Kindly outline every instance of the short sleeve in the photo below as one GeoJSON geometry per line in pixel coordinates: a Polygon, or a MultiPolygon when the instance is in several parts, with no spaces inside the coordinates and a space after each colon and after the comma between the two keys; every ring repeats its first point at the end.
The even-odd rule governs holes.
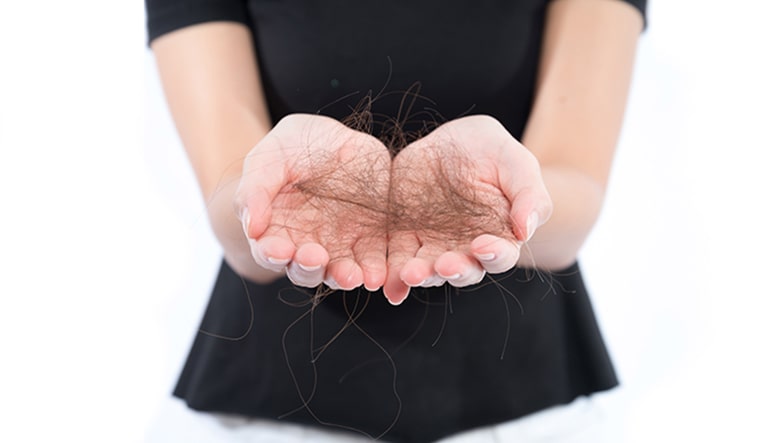
{"type": "Polygon", "coordinates": [[[249,24],[249,17],[245,0],[145,0],[148,38],[149,44],[157,37],[184,27],[196,24],[213,21],[230,21],[249,24]]]}
{"type": "Polygon", "coordinates": [[[635,7],[640,13],[642,17],[643,21],[643,28],[647,28],[647,15],[646,11],[647,7],[647,0],[621,0],[635,7]]]}

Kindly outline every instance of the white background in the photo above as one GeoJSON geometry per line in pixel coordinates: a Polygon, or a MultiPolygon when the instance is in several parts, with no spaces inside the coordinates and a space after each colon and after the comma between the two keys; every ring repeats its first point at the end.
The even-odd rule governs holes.
{"type": "MultiPolygon", "coordinates": [[[[200,317],[218,262],[218,249],[210,234],[202,203],[166,110],[151,57],[146,48],[142,2],[38,1],[0,3],[0,424],[0,441],[141,441],[144,428],[170,390],[200,317]]],[[[642,39],[630,105],[605,210],[581,257],[598,314],[624,386],[601,399],[610,423],[628,442],[683,441],[777,441],[774,423],[777,397],[775,241],[777,90],[775,6],[772,1],[652,1],[647,32],[642,39]]]]}

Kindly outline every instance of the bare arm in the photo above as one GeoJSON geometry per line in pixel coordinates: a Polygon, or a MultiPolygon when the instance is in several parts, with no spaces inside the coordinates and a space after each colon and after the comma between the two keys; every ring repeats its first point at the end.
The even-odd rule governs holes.
{"type": "Polygon", "coordinates": [[[596,220],[602,205],[628,94],[637,41],[644,24],[637,10],[624,2],[605,0],[555,0],[549,7],[535,103],[522,141],[539,160],[544,180],[554,204],[554,211],[549,221],[538,230],[519,260],[519,265],[553,269],[561,269],[571,264],[596,220]]]}
{"type": "MultiPolygon", "coordinates": [[[[642,24],[639,15],[631,6],[610,0],[558,0],[550,5],[536,101],[523,141],[539,161],[543,179],[555,206],[554,216],[539,229],[529,244],[531,253],[523,253],[518,264],[556,270],[571,264],[599,213],[624,110],[636,43],[642,24]]],[[[240,180],[246,155],[271,128],[260,84],[249,31],[241,25],[226,23],[211,23],[183,29],[160,38],[153,44],[166,94],[179,131],[207,202],[213,228],[224,249],[227,261],[241,275],[256,281],[268,281],[280,275],[257,266],[240,224],[234,216],[233,199],[240,180]]],[[[524,203],[512,215],[519,215],[517,239],[524,240],[531,230],[525,216],[533,205],[544,206],[538,201],[524,203]]],[[[501,254],[499,250],[487,251],[485,246],[473,249],[474,254],[494,252],[507,258],[517,255],[517,251],[501,254]]],[[[396,301],[406,295],[406,286],[398,284],[392,298],[396,301]]],[[[471,284],[480,273],[472,273],[457,284],[471,284]]],[[[542,210],[540,223],[546,221],[549,210],[542,210]]],[[[498,247],[509,251],[514,245],[506,243],[498,247]]],[[[438,269],[444,275],[459,275],[438,269]]]]}
{"type": "MultiPolygon", "coordinates": [[[[389,233],[389,271],[384,293],[395,305],[406,299],[410,286],[436,286],[446,282],[461,287],[479,283],[486,272],[499,273],[518,265],[551,270],[563,269],[572,264],[600,212],[628,93],[636,44],[643,24],[638,11],[626,3],[610,0],[555,0],[549,7],[535,101],[522,143],[517,142],[493,117],[473,116],[452,120],[402,151],[394,161],[392,180],[407,169],[410,176],[425,176],[419,171],[414,171],[412,165],[427,166],[418,145],[441,143],[444,147],[450,139],[471,158],[478,159],[468,171],[477,182],[475,199],[490,203],[489,189],[498,188],[503,198],[502,216],[509,219],[513,232],[507,235],[497,226],[482,226],[486,233],[475,238],[443,239],[422,236],[424,229],[411,229],[409,233],[389,233]]],[[[449,202],[443,197],[438,203],[443,207],[449,202]]],[[[487,205],[501,210],[499,203],[487,205]]]]}
{"type": "Polygon", "coordinates": [[[271,125],[260,82],[250,32],[244,25],[228,22],[213,22],[184,28],[158,38],[152,44],[166,97],[178,131],[198,180],[208,211],[212,228],[224,251],[226,260],[239,274],[256,281],[270,281],[280,274],[260,268],[253,259],[240,222],[234,215],[233,198],[242,173],[244,157],[270,129],[271,125]]]}

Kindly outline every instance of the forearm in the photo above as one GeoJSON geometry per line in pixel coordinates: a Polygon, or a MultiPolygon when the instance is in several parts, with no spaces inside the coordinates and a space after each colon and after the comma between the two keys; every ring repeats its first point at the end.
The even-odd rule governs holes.
{"type": "Polygon", "coordinates": [[[538,229],[535,236],[523,250],[519,265],[549,269],[562,269],[572,263],[593,226],[601,209],[625,108],[637,42],[643,23],[636,9],[623,2],[574,0],[553,1],[549,8],[535,103],[521,142],[531,150],[539,162],[544,181],[553,201],[554,211],[548,222],[538,229]]]}
{"type": "Polygon", "coordinates": [[[261,87],[249,29],[236,23],[215,22],[188,27],[160,37],[152,43],[168,104],[179,134],[199,183],[214,234],[223,247],[226,260],[241,275],[252,280],[265,281],[275,276],[257,266],[251,257],[247,241],[233,207],[234,194],[241,177],[245,155],[270,131],[270,122],[261,87]]]}

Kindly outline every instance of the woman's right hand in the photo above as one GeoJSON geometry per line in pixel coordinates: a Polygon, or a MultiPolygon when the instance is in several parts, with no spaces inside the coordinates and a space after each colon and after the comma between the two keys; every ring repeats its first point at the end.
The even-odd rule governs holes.
{"type": "Polygon", "coordinates": [[[387,148],[371,135],[356,131],[331,118],[318,115],[295,114],[283,118],[246,156],[241,180],[235,196],[235,210],[242,223],[254,259],[259,266],[277,272],[285,270],[290,280],[299,286],[316,287],[322,282],[331,288],[349,290],[363,285],[370,291],[378,290],[386,281],[386,226],[391,159],[387,148]]]}

